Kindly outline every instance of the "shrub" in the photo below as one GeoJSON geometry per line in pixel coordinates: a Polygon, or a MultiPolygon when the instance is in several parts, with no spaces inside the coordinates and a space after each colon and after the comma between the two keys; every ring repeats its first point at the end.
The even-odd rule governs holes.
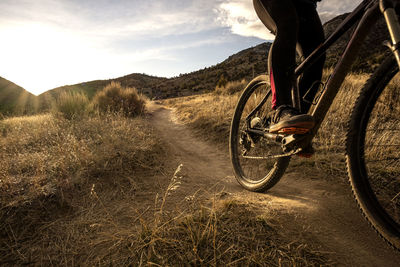
{"type": "Polygon", "coordinates": [[[63,117],[70,120],[71,119],[79,118],[86,114],[87,114],[89,103],[89,99],[85,94],[78,92],[62,92],[58,97],[53,103],[53,111],[57,113],[62,113],[63,117]]]}
{"type": "Polygon", "coordinates": [[[247,84],[247,81],[243,79],[240,81],[227,82],[224,86],[217,86],[215,89],[215,93],[219,95],[232,95],[243,90],[247,84]]]}
{"type": "Polygon", "coordinates": [[[143,112],[145,107],[146,99],[143,95],[139,95],[136,88],[123,88],[120,83],[112,82],[103,89],[94,96],[93,102],[94,106],[98,108],[100,112],[120,112],[124,115],[133,117],[139,115],[143,112]]]}
{"type": "Polygon", "coordinates": [[[227,83],[228,82],[223,73],[220,77],[220,78],[216,86],[219,87],[224,87],[227,83]]]}

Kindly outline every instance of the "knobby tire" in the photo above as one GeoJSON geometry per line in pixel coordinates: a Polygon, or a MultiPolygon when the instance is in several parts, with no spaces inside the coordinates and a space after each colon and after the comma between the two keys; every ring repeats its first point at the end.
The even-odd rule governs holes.
{"type": "Polygon", "coordinates": [[[388,57],[375,72],[363,87],[353,109],[347,136],[346,157],[349,179],[354,196],[363,214],[377,232],[392,246],[400,251],[400,82],[392,81],[398,70],[397,63],[393,57],[388,57]]]}
{"type": "MultiPolygon", "coordinates": [[[[242,155],[243,147],[240,143],[241,135],[245,129],[245,122],[244,118],[248,116],[254,108],[261,103],[265,102],[257,113],[253,117],[257,116],[264,118],[271,109],[271,90],[268,84],[266,75],[260,75],[252,80],[245,88],[240,97],[233,116],[230,132],[229,144],[231,160],[236,178],[240,185],[249,191],[264,192],[271,188],[280,180],[286,169],[290,161],[290,157],[274,158],[262,160],[250,159],[245,159],[242,155]]],[[[259,137],[258,141],[250,151],[250,156],[262,156],[274,154],[278,155],[283,153],[280,145],[273,141],[267,140],[263,137],[259,137]]]]}

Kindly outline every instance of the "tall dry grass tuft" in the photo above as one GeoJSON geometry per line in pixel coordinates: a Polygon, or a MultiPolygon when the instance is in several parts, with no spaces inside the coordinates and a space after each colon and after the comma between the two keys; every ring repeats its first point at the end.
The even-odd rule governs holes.
{"type": "Polygon", "coordinates": [[[100,112],[121,112],[123,115],[133,117],[139,115],[143,113],[145,108],[145,104],[147,100],[145,96],[138,94],[136,88],[123,88],[120,83],[112,82],[103,89],[95,95],[93,100],[94,106],[98,108],[100,112]]]}
{"type": "Polygon", "coordinates": [[[239,92],[243,90],[247,84],[247,81],[244,79],[240,80],[242,81],[234,81],[228,82],[222,85],[217,85],[215,89],[214,93],[218,95],[232,95],[239,92]]]}
{"type": "Polygon", "coordinates": [[[62,92],[58,97],[53,103],[52,108],[53,112],[61,114],[65,118],[70,120],[72,119],[81,118],[88,113],[89,101],[88,97],[84,93],[76,92],[62,92]]]}

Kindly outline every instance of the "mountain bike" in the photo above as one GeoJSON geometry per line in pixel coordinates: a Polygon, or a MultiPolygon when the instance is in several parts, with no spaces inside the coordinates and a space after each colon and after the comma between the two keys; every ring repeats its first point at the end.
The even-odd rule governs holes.
{"type": "Polygon", "coordinates": [[[373,227],[390,245],[400,250],[400,89],[390,81],[399,72],[400,60],[400,27],[395,9],[396,1],[384,0],[365,0],[351,13],[346,18],[321,46],[320,46],[296,67],[292,93],[293,105],[300,110],[300,98],[298,87],[298,77],[347,31],[354,26],[356,27],[349,40],[345,50],[323,88],[314,101],[315,106],[307,112],[314,117],[315,126],[311,131],[305,134],[290,135],[269,133],[268,129],[271,121],[267,114],[271,111],[271,94],[266,75],[257,76],[244,89],[237,104],[231,124],[229,145],[232,164],[238,182],[245,188],[252,191],[266,191],[275,185],[283,175],[292,156],[302,152],[312,142],[355,59],[360,48],[367,35],[382,15],[385,19],[391,40],[386,43],[392,52],[380,65],[362,88],[353,108],[348,128],[346,146],[346,160],[350,183],[356,200],[363,214],[373,227]]]}

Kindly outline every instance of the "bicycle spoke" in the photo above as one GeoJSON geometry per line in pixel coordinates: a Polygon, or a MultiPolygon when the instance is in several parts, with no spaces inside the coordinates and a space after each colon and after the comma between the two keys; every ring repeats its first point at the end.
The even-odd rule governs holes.
{"type": "Polygon", "coordinates": [[[396,126],[400,124],[400,118],[395,110],[399,110],[400,104],[393,101],[393,99],[391,91],[384,91],[375,104],[374,108],[371,113],[366,131],[364,154],[370,186],[383,209],[398,223],[400,223],[400,200],[399,196],[400,188],[400,129],[396,126]]]}

